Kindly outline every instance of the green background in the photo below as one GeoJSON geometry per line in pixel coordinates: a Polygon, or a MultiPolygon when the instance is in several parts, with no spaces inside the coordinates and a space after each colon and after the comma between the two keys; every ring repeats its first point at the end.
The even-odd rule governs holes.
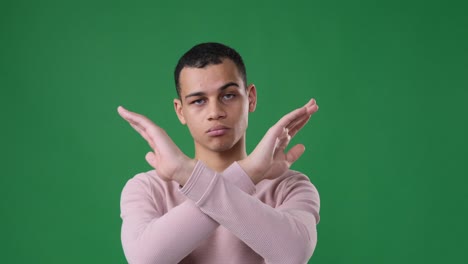
{"type": "Polygon", "coordinates": [[[120,243],[120,193],[126,181],[138,173],[152,169],[143,158],[149,146],[116,112],[118,104],[146,115],[165,129],[188,156],[193,154],[192,140],[186,128],[180,125],[173,110],[172,99],[176,96],[172,74],[177,60],[188,49],[199,42],[216,41],[232,46],[241,53],[247,66],[248,81],[256,84],[259,98],[257,111],[251,115],[248,133],[248,149],[252,150],[267,129],[285,113],[303,104],[311,97],[316,99],[321,108],[292,142],[306,144],[306,152],[292,168],[306,173],[318,189],[321,196],[321,221],[318,226],[318,244],[310,263],[461,263],[467,260],[467,207],[468,108],[468,4],[464,1],[233,1],[229,2],[213,1],[45,1],[0,1],[1,173],[0,181],[1,237],[0,254],[2,263],[126,263],[120,243]]]}

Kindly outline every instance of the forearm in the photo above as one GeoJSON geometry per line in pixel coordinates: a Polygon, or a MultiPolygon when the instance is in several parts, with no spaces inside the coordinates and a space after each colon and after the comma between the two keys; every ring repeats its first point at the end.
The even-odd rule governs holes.
{"type": "MultiPolygon", "coordinates": [[[[185,202],[171,209],[165,214],[158,214],[150,202],[136,205],[135,212],[123,217],[122,232],[122,243],[126,257],[130,263],[153,263],[156,261],[159,263],[178,263],[195,249],[199,246],[200,242],[207,238],[215,231],[219,224],[200,210],[191,200],[187,199],[185,202]]],[[[247,175],[240,175],[234,172],[230,166],[223,175],[228,178],[231,183],[244,192],[252,194],[255,190],[255,186],[245,178],[247,175]]],[[[138,186],[129,186],[132,188],[126,188],[123,197],[123,207],[130,208],[125,203],[145,199],[140,193],[142,188],[138,186]],[[132,194],[133,190],[138,193],[132,194]]]]}
{"type": "Polygon", "coordinates": [[[197,164],[196,169],[198,177],[191,178],[181,191],[197,204],[202,211],[235,235],[265,259],[267,263],[306,263],[312,254],[316,243],[315,215],[310,211],[302,210],[291,203],[287,206],[275,209],[263,203],[256,198],[246,194],[228,182],[222,177],[204,166],[197,164]]]}
{"type": "Polygon", "coordinates": [[[176,207],[172,208],[169,212],[158,218],[150,219],[146,221],[134,221],[130,218],[124,220],[122,227],[122,243],[126,257],[130,263],[140,264],[141,263],[178,263],[198,246],[201,241],[209,236],[216,228],[219,224],[202,212],[192,202],[188,200],[176,207]],[[189,223],[186,219],[190,219],[189,223]]]}
{"type": "Polygon", "coordinates": [[[286,211],[276,210],[268,205],[253,197],[246,195],[231,187],[220,177],[219,181],[213,188],[222,189],[228,199],[219,199],[215,194],[198,204],[201,210],[221,225],[230,231],[241,240],[265,259],[266,263],[305,263],[312,255],[316,242],[316,237],[315,220],[311,214],[307,214],[299,211],[286,211]]]}

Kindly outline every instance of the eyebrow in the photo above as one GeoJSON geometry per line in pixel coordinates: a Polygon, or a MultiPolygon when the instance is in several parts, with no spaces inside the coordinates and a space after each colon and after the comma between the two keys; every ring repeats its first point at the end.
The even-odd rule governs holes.
{"type": "MultiPolygon", "coordinates": [[[[218,91],[222,91],[230,87],[231,86],[235,86],[239,88],[239,85],[235,82],[229,82],[218,88],[218,91]]],[[[190,97],[197,96],[203,96],[207,94],[203,92],[195,92],[190,94],[189,94],[185,96],[185,100],[186,99],[190,97]]]]}

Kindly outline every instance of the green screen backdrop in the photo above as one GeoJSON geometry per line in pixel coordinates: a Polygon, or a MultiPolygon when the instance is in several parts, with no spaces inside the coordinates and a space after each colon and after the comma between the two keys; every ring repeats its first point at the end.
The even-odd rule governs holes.
{"type": "Polygon", "coordinates": [[[0,182],[1,230],[0,263],[126,263],[120,240],[120,195],[125,182],[138,173],[152,169],[144,159],[149,146],[116,112],[118,104],[146,115],[165,129],[187,155],[193,155],[193,143],[186,127],[180,125],[173,110],[172,99],[176,96],[173,80],[173,70],[179,57],[194,44],[210,41],[222,42],[237,49],[245,59],[249,83],[256,84],[258,91],[258,108],[251,116],[248,131],[248,151],[252,150],[269,127],[285,113],[304,104],[308,98],[315,98],[321,108],[291,143],[305,143],[306,152],[292,167],[308,175],[319,191],[321,199],[321,221],[318,226],[318,244],[310,263],[463,263],[467,261],[467,231],[468,83],[468,5],[464,1],[201,1],[25,1],[2,0],[0,4],[1,172],[0,182]]]}

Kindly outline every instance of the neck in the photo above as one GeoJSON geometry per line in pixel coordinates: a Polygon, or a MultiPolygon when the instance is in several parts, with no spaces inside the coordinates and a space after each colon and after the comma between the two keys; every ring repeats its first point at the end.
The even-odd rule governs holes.
{"type": "Polygon", "coordinates": [[[196,144],[195,142],[195,159],[200,160],[204,163],[210,168],[218,172],[222,172],[234,162],[241,160],[247,157],[246,149],[245,144],[245,134],[233,147],[225,151],[219,152],[207,149],[203,147],[196,144]]]}

